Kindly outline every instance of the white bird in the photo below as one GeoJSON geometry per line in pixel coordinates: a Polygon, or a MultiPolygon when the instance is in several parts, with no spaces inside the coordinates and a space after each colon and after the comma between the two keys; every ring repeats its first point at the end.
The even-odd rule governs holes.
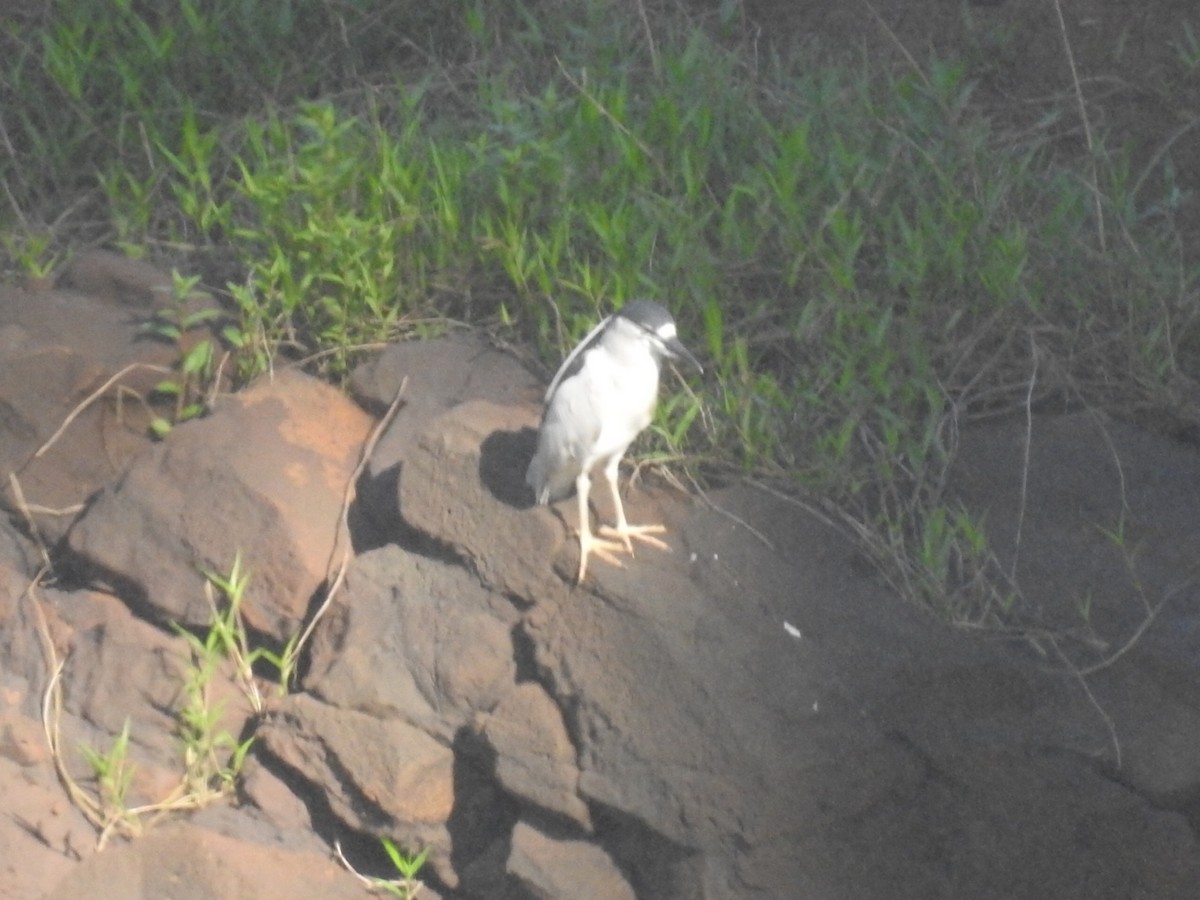
{"type": "Polygon", "coordinates": [[[700,362],[679,342],[673,317],[661,304],[647,300],[634,300],[600,322],[566,358],[547,390],[537,449],[525,476],[538,504],[544,505],[567,494],[574,485],[578,497],[580,558],[577,581],[582,582],[592,552],[609,564],[622,565],[616,554],[621,548],[632,555],[634,538],[664,550],[668,546],[653,535],[666,531],[662,525],[631,525],[627,522],[617,483],[619,463],[634,439],[652,421],[657,402],[661,366],[663,359],[684,359],[703,372],[700,362]],[[610,489],[616,516],[615,527],[600,527],[600,538],[592,534],[589,519],[590,473],[600,465],[610,489]]]}

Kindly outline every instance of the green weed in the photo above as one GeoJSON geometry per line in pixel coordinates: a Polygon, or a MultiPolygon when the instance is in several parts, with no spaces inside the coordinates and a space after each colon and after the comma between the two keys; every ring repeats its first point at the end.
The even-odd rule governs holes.
{"type": "Polygon", "coordinates": [[[24,274],[35,279],[44,279],[50,276],[61,262],[61,254],[56,250],[53,236],[45,232],[31,231],[25,232],[6,233],[2,238],[4,250],[24,274]]]}
{"type": "MultiPolygon", "coordinates": [[[[59,759],[59,770],[68,787],[68,793],[99,831],[98,846],[103,847],[111,833],[140,834],[147,823],[164,814],[203,807],[231,794],[254,742],[253,737],[239,741],[224,725],[225,702],[214,695],[232,665],[233,681],[258,714],[266,708],[252,667],[261,659],[273,664],[280,673],[279,691],[284,692],[294,672],[295,656],[294,641],[278,656],[260,648],[251,649],[239,608],[249,583],[249,574],[242,569],[239,555],[226,576],[207,572],[207,596],[214,612],[202,636],[175,625],[175,631],[186,640],[190,658],[184,674],[175,721],[182,747],[180,783],[164,798],[139,806],[131,806],[128,798],[137,766],[129,758],[130,728],[128,720],[108,751],[103,753],[85,745],[79,748],[92,770],[96,783],[95,797],[81,790],[72,780],[59,759]],[[222,610],[211,590],[219,589],[226,602],[222,610]]],[[[58,684],[59,667],[48,692],[50,707],[60,713],[61,696],[58,684]]],[[[57,755],[57,719],[50,740],[57,755]]]]}
{"type": "Polygon", "coordinates": [[[240,742],[227,730],[221,727],[225,704],[212,698],[213,683],[220,673],[224,657],[217,653],[208,641],[202,641],[186,631],[177,631],[190,641],[193,662],[187,673],[182,690],[183,702],[177,714],[179,735],[183,745],[183,763],[182,794],[201,807],[232,789],[253,741],[253,737],[240,742]]]}
{"type": "Polygon", "coordinates": [[[293,636],[279,653],[262,646],[252,647],[241,611],[251,576],[243,567],[240,552],[235,557],[227,575],[205,570],[206,596],[212,609],[209,629],[203,641],[191,634],[186,635],[195,652],[205,659],[230,660],[234,666],[236,682],[256,713],[264,712],[266,703],[259,690],[255,666],[264,661],[277,672],[277,693],[281,696],[286,694],[295,677],[298,660],[297,636],[293,636]],[[214,589],[221,594],[220,602],[213,594],[214,589]]]}
{"type": "Polygon", "coordinates": [[[414,856],[401,851],[390,839],[383,837],[381,843],[400,876],[398,880],[390,881],[380,879],[374,883],[377,887],[405,900],[416,897],[422,885],[416,877],[426,860],[429,852],[427,848],[414,856]]]}
{"type": "Polygon", "coordinates": [[[1200,65],[1200,42],[1193,29],[1190,22],[1184,21],[1183,26],[1183,36],[1172,43],[1175,49],[1180,62],[1188,72],[1194,72],[1200,65]]]}
{"type": "Polygon", "coordinates": [[[116,828],[137,829],[137,817],[129,812],[128,795],[138,767],[129,757],[130,723],[126,718],[122,731],[118,734],[107,752],[102,753],[86,745],[81,745],[80,750],[91,769],[96,785],[96,803],[95,810],[99,816],[97,823],[102,835],[116,828]]]}
{"type": "Polygon", "coordinates": [[[393,879],[364,875],[353,867],[341,851],[340,843],[335,842],[335,851],[346,869],[358,879],[368,891],[375,893],[386,893],[404,900],[413,900],[425,886],[416,876],[425,863],[429,852],[428,848],[414,855],[401,850],[391,839],[384,837],[380,839],[382,846],[400,877],[393,879]]]}
{"type": "Polygon", "coordinates": [[[178,626],[174,628],[188,643],[192,660],[183,689],[184,703],[179,713],[180,734],[184,744],[185,782],[187,795],[203,797],[209,792],[222,793],[231,790],[253,743],[253,737],[240,741],[220,727],[225,705],[212,699],[211,692],[215,678],[232,666],[232,679],[257,715],[267,708],[254,669],[256,662],[266,659],[280,671],[279,692],[284,694],[291,672],[288,651],[278,656],[260,647],[252,648],[241,612],[241,607],[251,576],[243,569],[240,554],[236,554],[228,574],[205,571],[205,590],[212,612],[208,627],[202,636],[178,626]],[[215,590],[221,594],[220,602],[214,594],[215,590]]]}
{"type": "Polygon", "coordinates": [[[218,362],[222,351],[214,336],[195,338],[193,333],[203,327],[224,322],[219,334],[236,349],[245,343],[240,327],[230,321],[227,313],[215,306],[192,309],[197,300],[211,299],[197,293],[198,276],[185,277],[174,271],[172,305],[158,309],[153,318],[142,326],[143,332],[177,345],[181,351],[175,375],[158,383],[153,393],[174,399],[174,410],[170,419],[158,416],[151,421],[150,428],[157,437],[165,437],[175,425],[203,415],[211,404],[210,394],[219,383],[221,367],[218,362]]]}

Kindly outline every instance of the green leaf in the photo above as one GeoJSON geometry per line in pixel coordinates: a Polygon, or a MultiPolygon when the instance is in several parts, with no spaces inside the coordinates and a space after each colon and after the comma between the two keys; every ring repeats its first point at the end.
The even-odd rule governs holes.
{"type": "Polygon", "coordinates": [[[180,369],[183,374],[191,376],[202,376],[207,374],[214,357],[212,341],[206,339],[193,346],[183,357],[180,363],[180,369]]]}

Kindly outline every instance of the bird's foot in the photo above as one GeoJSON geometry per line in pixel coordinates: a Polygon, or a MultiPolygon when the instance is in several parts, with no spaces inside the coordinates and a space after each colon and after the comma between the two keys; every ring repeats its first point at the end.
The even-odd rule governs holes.
{"type": "Polygon", "coordinates": [[[626,549],[625,544],[619,541],[607,540],[593,535],[589,532],[580,533],[580,560],[577,574],[576,583],[581,584],[585,577],[589,556],[594,555],[607,564],[621,567],[625,565],[617,554],[626,549]]]}
{"type": "Polygon", "coordinates": [[[602,526],[598,529],[598,533],[604,537],[619,540],[629,554],[634,555],[632,540],[637,540],[659,550],[670,550],[667,543],[655,536],[666,532],[665,526],[657,524],[635,526],[625,523],[614,527],[602,526]]]}

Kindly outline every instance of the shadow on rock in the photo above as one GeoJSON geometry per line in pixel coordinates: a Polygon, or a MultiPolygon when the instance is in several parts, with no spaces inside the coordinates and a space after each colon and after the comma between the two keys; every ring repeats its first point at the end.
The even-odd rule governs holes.
{"type": "Polygon", "coordinates": [[[482,442],[479,466],[479,475],[483,484],[494,497],[507,506],[519,509],[526,509],[534,506],[532,493],[525,482],[525,474],[536,447],[537,433],[533,428],[525,427],[517,431],[494,431],[482,442]]]}

